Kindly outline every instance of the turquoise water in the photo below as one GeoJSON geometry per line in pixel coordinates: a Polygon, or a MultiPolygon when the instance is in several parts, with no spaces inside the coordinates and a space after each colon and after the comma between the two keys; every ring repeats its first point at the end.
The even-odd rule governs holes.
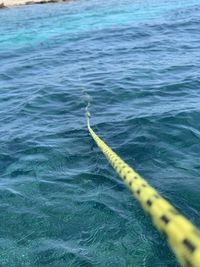
{"type": "Polygon", "coordinates": [[[140,267],[173,267],[178,265],[166,242],[154,228],[149,219],[111,168],[88,134],[85,123],[84,111],[88,94],[91,104],[91,123],[98,134],[123,158],[151,183],[162,194],[198,226],[200,226],[199,216],[200,208],[199,158],[200,144],[200,33],[200,0],[179,0],[95,1],[82,0],[63,4],[54,4],[31,6],[9,9],[0,11],[0,173],[0,266],[5,267],[37,266],[104,267],[140,267]]]}

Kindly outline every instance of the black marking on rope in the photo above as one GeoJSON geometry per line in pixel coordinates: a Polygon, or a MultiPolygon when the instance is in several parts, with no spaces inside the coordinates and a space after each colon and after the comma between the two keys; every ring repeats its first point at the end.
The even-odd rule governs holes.
{"type": "Polygon", "coordinates": [[[119,173],[121,176],[123,171],[123,170],[125,167],[125,165],[123,165],[120,170],[119,173]]]}
{"type": "Polygon", "coordinates": [[[147,205],[150,207],[152,205],[152,201],[151,200],[147,200],[147,205]]]}
{"type": "Polygon", "coordinates": [[[168,216],[163,215],[161,218],[162,221],[166,224],[168,224],[170,220],[166,217],[168,216]]]}
{"type": "Polygon", "coordinates": [[[192,242],[186,238],[186,239],[183,240],[183,243],[192,254],[194,252],[196,248],[194,244],[192,244],[192,242]]]}
{"type": "Polygon", "coordinates": [[[139,189],[135,192],[139,195],[140,194],[141,190],[139,189]]]}

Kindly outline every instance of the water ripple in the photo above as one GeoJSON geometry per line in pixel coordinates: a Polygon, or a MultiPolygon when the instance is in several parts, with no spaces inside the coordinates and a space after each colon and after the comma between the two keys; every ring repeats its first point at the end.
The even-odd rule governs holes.
{"type": "Polygon", "coordinates": [[[139,172],[165,197],[199,226],[199,174],[200,128],[198,123],[200,114],[199,42],[200,6],[198,0],[184,1],[130,1],[81,0],[63,4],[28,6],[18,8],[1,10],[0,22],[0,89],[0,143],[1,147],[0,158],[0,201],[1,221],[0,234],[1,266],[19,267],[26,266],[82,266],[125,266],[178,266],[165,241],[155,230],[147,217],[109,165],[88,134],[84,117],[85,107],[84,92],[88,95],[91,102],[92,125],[101,137],[120,155],[139,172]]]}

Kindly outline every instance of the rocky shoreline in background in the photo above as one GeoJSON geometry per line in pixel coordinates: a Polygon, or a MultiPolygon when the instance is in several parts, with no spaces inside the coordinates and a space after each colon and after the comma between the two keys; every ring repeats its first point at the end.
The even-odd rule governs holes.
{"type": "Polygon", "coordinates": [[[4,0],[0,0],[0,9],[1,9],[14,6],[23,5],[42,4],[53,3],[59,3],[68,2],[71,0],[4,0]]]}

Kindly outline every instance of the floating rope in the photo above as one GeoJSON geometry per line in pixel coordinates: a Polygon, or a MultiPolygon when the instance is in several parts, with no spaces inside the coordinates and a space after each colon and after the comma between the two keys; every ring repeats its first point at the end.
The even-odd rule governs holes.
{"type": "Polygon", "coordinates": [[[137,173],[127,164],[107,145],[104,142],[93,130],[90,125],[89,114],[87,107],[86,109],[87,127],[92,137],[98,146],[104,154],[112,166],[129,188],[141,205],[146,213],[149,215],[153,223],[158,230],[163,233],[167,240],[170,246],[174,252],[179,262],[185,267],[200,267],[200,231],[187,219],[176,210],[170,203],[160,196],[158,192],[151,186],[137,173]]]}

